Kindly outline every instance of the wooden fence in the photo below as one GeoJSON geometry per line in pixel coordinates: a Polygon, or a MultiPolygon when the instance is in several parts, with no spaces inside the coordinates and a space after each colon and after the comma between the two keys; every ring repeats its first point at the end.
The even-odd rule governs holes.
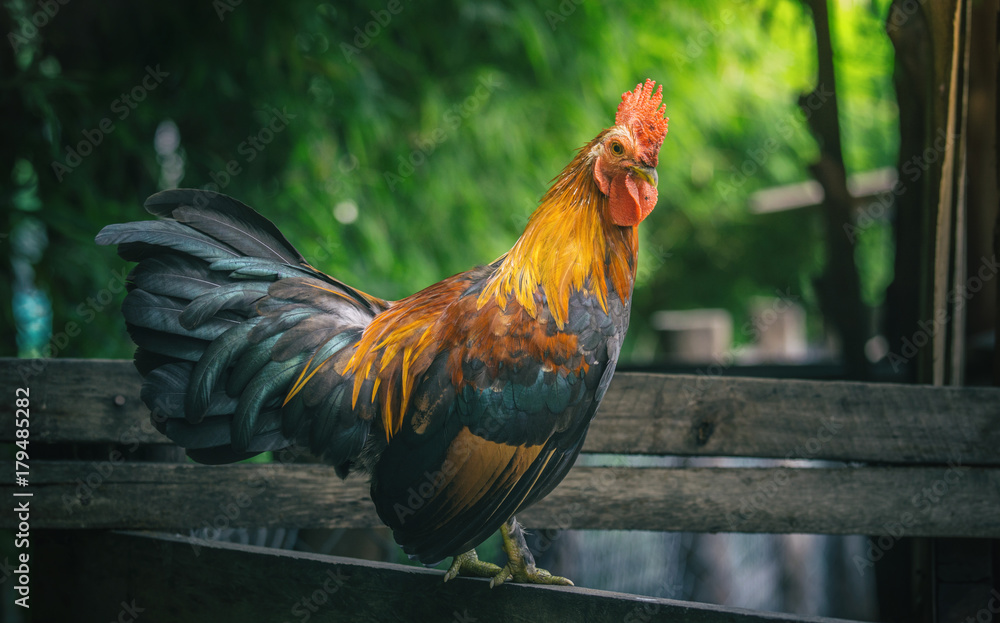
{"type": "MultiPolygon", "coordinates": [[[[12,396],[0,405],[0,442],[15,441],[13,388],[30,388],[28,487],[16,486],[14,461],[4,461],[1,485],[10,500],[30,500],[30,525],[35,541],[33,602],[46,619],[67,616],[59,601],[43,596],[46,590],[66,590],[100,620],[112,620],[132,602],[145,609],[137,621],[294,620],[290,604],[317,591],[327,605],[310,620],[355,621],[408,620],[509,621],[517,611],[539,621],[833,621],[826,619],[759,613],[576,588],[508,587],[490,591],[479,579],[440,583],[440,573],[402,566],[219,543],[164,533],[208,526],[326,528],[379,526],[363,478],[340,481],[329,466],[294,462],[279,452],[274,463],[214,466],[129,460],[139,449],[170,444],[149,424],[149,413],[139,400],[139,379],[130,362],[98,360],[29,360],[0,359],[0,378],[12,396]],[[97,459],[68,460],[71,450],[99,445],[108,451],[97,459]]],[[[1000,389],[621,373],[616,376],[586,442],[586,453],[802,459],[838,462],[825,468],[802,463],[779,467],[576,467],[548,497],[518,517],[530,528],[849,534],[1000,538],[1000,389]]],[[[4,513],[0,527],[17,529],[18,518],[4,513]]]]}

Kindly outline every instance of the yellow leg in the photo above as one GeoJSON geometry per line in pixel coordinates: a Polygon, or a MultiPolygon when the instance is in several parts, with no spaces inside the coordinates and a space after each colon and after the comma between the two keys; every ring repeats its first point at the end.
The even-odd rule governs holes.
{"type": "Polygon", "coordinates": [[[444,581],[446,582],[460,575],[471,577],[488,577],[492,578],[498,575],[502,570],[499,566],[479,559],[475,549],[473,549],[460,555],[455,556],[451,565],[444,577],[444,581]]]}
{"type": "Polygon", "coordinates": [[[554,576],[546,570],[536,568],[533,557],[525,541],[524,532],[513,517],[501,527],[501,533],[503,540],[503,548],[508,557],[508,563],[500,572],[494,575],[491,581],[491,588],[499,585],[508,580],[523,583],[531,583],[557,585],[573,585],[572,581],[564,577],[554,576]]]}

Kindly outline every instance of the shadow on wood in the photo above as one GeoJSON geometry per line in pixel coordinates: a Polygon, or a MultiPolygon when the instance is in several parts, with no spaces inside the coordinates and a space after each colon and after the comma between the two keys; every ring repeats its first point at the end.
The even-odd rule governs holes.
{"type": "Polygon", "coordinates": [[[487,580],[461,578],[444,584],[441,571],[217,542],[161,534],[92,532],[83,534],[51,533],[39,538],[38,564],[57,571],[39,579],[35,614],[42,620],[116,621],[123,610],[132,609],[142,623],[278,621],[348,622],[419,621],[502,623],[514,621],[638,623],[648,621],[683,621],[687,623],[848,623],[838,619],[762,613],[574,587],[550,587],[507,584],[491,590],[487,580]],[[85,586],[73,579],[91,578],[85,586]]]}

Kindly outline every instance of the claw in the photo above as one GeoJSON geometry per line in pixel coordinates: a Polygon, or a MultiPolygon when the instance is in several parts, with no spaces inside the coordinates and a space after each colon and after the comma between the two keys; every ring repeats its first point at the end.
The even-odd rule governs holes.
{"type": "Polygon", "coordinates": [[[494,577],[502,571],[500,567],[492,563],[479,560],[478,555],[474,549],[454,557],[452,564],[446,572],[444,576],[444,581],[446,582],[460,575],[471,577],[494,577]]]}
{"type": "Polygon", "coordinates": [[[490,589],[498,586],[508,580],[512,579],[513,577],[509,564],[503,567],[500,571],[491,578],[490,585],[490,589]]]}
{"type": "Polygon", "coordinates": [[[552,575],[549,571],[537,568],[532,555],[525,541],[523,531],[513,516],[508,522],[501,526],[501,533],[503,540],[503,548],[508,557],[508,563],[499,574],[495,575],[491,581],[491,587],[498,586],[508,580],[523,583],[530,583],[556,585],[573,585],[573,582],[566,578],[552,575]]]}
{"type": "Polygon", "coordinates": [[[502,568],[494,564],[479,560],[478,555],[474,549],[454,557],[452,564],[444,575],[444,582],[454,579],[460,575],[472,577],[490,577],[490,587],[494,588],[508,581],[540,584],[573,586],[573,582],[566,578],[552,575],[548,570],[536,568],[532,554],[526,545],[523,530],[513,517],[500,527],[503,541],[503,548],[508,557],[508,563],[502,568]]]}

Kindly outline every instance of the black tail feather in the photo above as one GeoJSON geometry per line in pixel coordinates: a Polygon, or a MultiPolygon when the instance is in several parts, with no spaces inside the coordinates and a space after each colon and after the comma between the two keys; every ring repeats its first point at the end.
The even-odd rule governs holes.
{"type": "Polygon", "coordinates": [[[152,256],[161,254],[165,248],[210,262],[235,257],[239,254],[230,246],[192,229],[180,223],[169,221],[142,221],[105,226],[96,238],[96,243],[106,245],[118,244],[118,254],[125,260],[138,262],[152,256]]]}
{"type": "Polygon", "coordinates": [[[272,259],[291,264],[305,263],[304,259],[271,222],[243,203],[225,195],[203,190],[179,189],[163,191],[149,197],[145,203],[146,211],[163,218],[171,218],[230,246],[235,249],[243,256],[272,259]]]}
{"type": "Polygon", "coordinates": [[[196,190],[170,190],[149,197],[145,209],[164,220],[108,225],[95,238],[99,244],[116,245],[123,259],[139,262],[128,277],[128,293],[121,308],[130,334],[138,347],[135,362],[144,379],[142,399],[153,412],[153,425],[187,450],[190,458],[203,463],[229,463],[290,445],[294,436],[308,437],[313,429],[326,441],[309,444],[320,454],[342,467],[355,459],[367,436],[371,420],[359,421],[345,400],[321,401],[330,410],[316,413],[299,398],[286,405],[284,400],[314,358],[343,355],[374,316],[389,306],[312,268],[270,221],[240,202],[218,193],[196,190]]]}

